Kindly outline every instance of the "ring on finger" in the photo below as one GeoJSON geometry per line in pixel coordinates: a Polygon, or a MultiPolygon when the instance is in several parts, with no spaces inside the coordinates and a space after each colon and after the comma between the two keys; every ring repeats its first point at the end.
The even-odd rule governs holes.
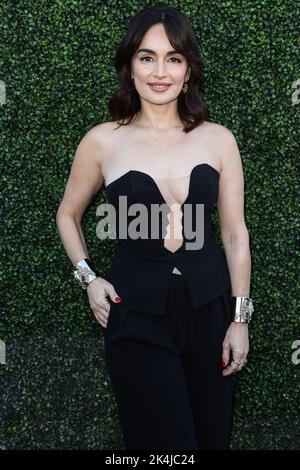
{"type": "Polygon", "coordinates": [[[231,361],[239,366],[241,365],[241,362],[238,362],[234,360],[231,361]]]}

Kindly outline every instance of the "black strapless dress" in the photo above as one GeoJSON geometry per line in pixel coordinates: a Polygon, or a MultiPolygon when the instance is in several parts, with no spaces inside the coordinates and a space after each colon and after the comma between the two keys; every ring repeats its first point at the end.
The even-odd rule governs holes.
{"type": "MultiPolygon", "coordinates": [[[[143,219],[144,238],[122,238],[122,224],[125,232],[137,215],[125,217],[125,210],[118,197],[127,196],[127,206],[142,202],[150,215],[152,204],[164,204],[165,200],[156,181],[146,173],[136,170],[130,170],[105,187],[109,201],[115,208],[117,219],[115,223],[117,243],[111,266],[106,277],[114,286],[121,299],[119,304],[106,297],[111,305],[107,325],[104,330],[106,366],[113,385],[118,406],[119,416],[126,449],[170,450],[175,449],[228,449],[231,436],[234,376],[223,376],[221,366],[223,341],[230,322],[231,285],[225,254],[216,241],[211,230],[211,211],[218,198],[219,172],[208,164],[202,163],[195,166],[190,175],[187,196],[182,206],[190,204],[192,227],[189,235],[199,229],[196,216],[197,204],[203,204],[202,221],[202,247],[194,246],[197,236],[187,237],[183,229],[183,243],[173,254],[164,244],[164,234],[168,221],[162,218],[159,228],[161,236],[150,238],[151,217],[143,219]],[[178,268],[183,275],[172,273],[174,267],[178,268]],[[124,219],[117,220],[120,214],[124,219]]],[[[186,216],[183,209],[182,227],[186,216]]]]}
{"type": "MultiPolygon", "coordinates": [[[[176,266],[184,276],[193,307],[198,308],[210,302],[230,288],[230,277],[224,251],[217,242],[211,228],[211,214],[214,204],[218,201],[219,173],[214,167],[206,163],[200,163],[193,167],[190,175],[188,195],[181,207],[183,215],[181,220],[184,228],[185,208],[189,205],[191,212],[192,230],[196,231],[196,216],[197,204],[203,204],[204,209],[202,226],[204,243],[200,249],[194,248],[196,237],[188,239],[183,229],[183,245],[173,253],[164,246],[164,237],[167,221],[161,220],[159,228],[160,237],[151,239],[150,224],[151,205],[166,203],[155,180],[149,174],[136,170],[130,170],[106,186],[106,191],[109,203],[114,206],[116,215],[115,225],[117,242],[111,265],[106,275],[106,279],[114,285],[122,300],[122,307],[157,314],[165,314],[167,295],[173,269],[176,266]],[[120,196],[126,196],[128,208],[131,204],[142,203],[146,208],[149,215],[148,230],[144,239],[120,238],[121,226],[120,222],[121,212],[120,196]]],[[[136,216],[129,216],[124,221],[126,231],[136,216]]]]}

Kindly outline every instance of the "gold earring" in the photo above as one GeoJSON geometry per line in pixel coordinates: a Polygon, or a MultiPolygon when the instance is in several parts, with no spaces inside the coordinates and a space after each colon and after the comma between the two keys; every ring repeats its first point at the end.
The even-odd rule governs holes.
{"type": "Polygon", "coordinates": [[[183,93],[187,93],[189,87],[188,86],[188,82],[185,82],[185,83],[182,89],[183,93]]]}

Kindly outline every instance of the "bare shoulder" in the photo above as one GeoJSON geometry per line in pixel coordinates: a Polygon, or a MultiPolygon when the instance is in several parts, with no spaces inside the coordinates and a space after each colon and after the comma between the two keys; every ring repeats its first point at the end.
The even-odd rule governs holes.
{"type": "Polygon", "coordinates": [[[204,129],[206,129],[206,132],[219,142],[222,144],[226,143],[231,144],[235,141],[235,137],[232,131],[226,127],[218,123],[208,121],[204,121],[203,126],[204,129]]]}
{"type": "Polygon", "coordinates": [[[77,149],[84,148],[89,155],[93,155],[100,165],[101,165],[106,158],[110,153],[112,148],[113,142],[113,129],[117,128],[117,123],[112,121],[106,121],[95,126],[88,130],[82,138],[77,149]]]}
{"type": "Polygon", "coordinates": [[[99,138],[107,138],[108,134],[112,134],[112,132],[118,125],[119,124],[115,121],[107,121],[100,123],[95,126],[87,132],[96,136],[99,136],[99,138]]]}
{"type": "Polygon", "coordinates": [[[88,131],[86,133],[83,138],[92,142],[97,142],[100,144],[106,145],[113,142],[112,141],[113,129],[115,129],[117,125],[118,124],[112,121],[105,121],[107,122],[100,123],[93,127],[88,131]]]}
{"type": "Polygon", "coordinates": [[[221,166],[221,170],[231,167],[235,166],[237,168],[241,169],[241,160],[237,142],[234,133],[228,128],[218,123],[205,121],[205,125],[206,131],[214,144],[219,157],[221,166]]]}

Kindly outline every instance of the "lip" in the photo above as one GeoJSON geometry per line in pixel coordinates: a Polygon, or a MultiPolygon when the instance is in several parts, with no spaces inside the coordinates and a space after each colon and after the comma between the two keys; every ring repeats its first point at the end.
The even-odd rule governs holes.
{"type": "Polygon", "coordinates": [[[152,84],[150,83],[148,84],[153,91],[158,92],[163,92],[167,90],[171,85],[169,84],[152,84]]]}

